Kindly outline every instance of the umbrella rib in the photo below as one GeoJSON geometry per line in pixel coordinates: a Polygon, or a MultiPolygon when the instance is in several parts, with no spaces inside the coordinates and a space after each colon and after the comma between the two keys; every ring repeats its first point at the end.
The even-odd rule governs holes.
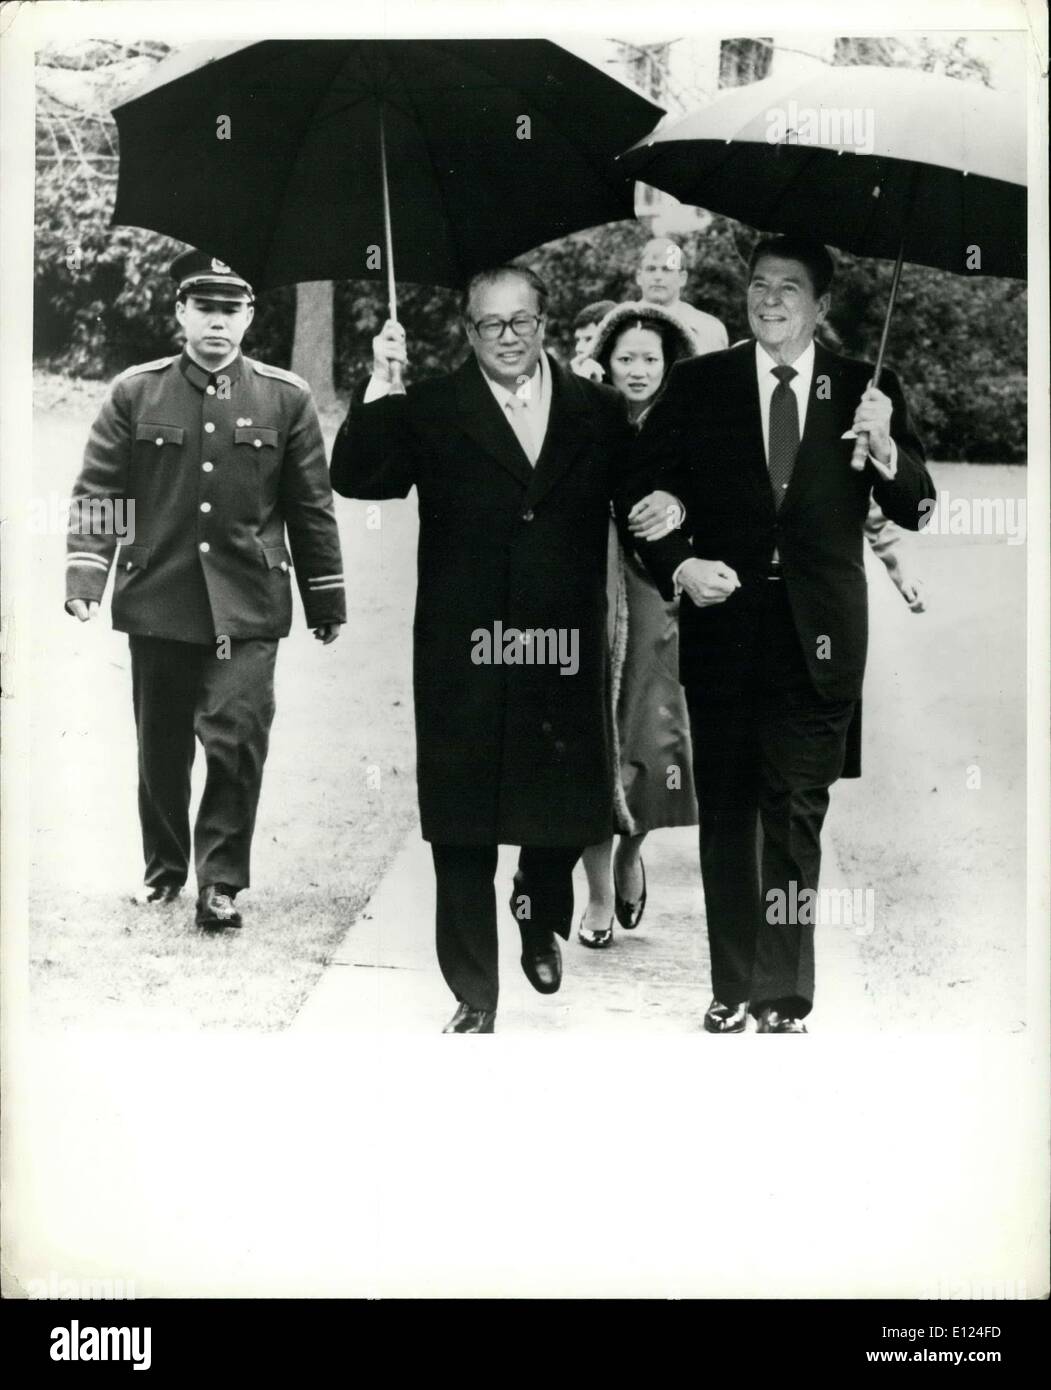
{"type": "MultiPolygon", "coordinates": [[[[281,201],[278,207],[283,208],[287,196],[289,183],[299,166],[300,155],[297,151],[296,158],[292,160],[282,191],[281,201]]],[[[272,222],[266,244],[265,263],[269,266],[271,251],[281,217],[275,217],[272,222]]],[[[319,96],[312,109],[307,127],[313,126],[318,108],[325,99],[331,88],[331,83],[321,88],[319,96]]],[[[297,148],[301,151],[301,145],[297,148]]]]}
{"type": "MultiPolygon", "coordinates": [[[[432,181],[437,190],[445,221],[447,227],[452,225],[447,197],[442,181],[437,175],[437,166],[429,145],[419,111],[413,100],[409,86],[404,86],[408,108],[408,113],[414,121],[420,134],[420,138],[430,166],[432,181]]],[[[455,261],[458,276],[463,277],[463,270],[458,250],[447,233],[446,238],[447,245],[451,253],[450,259],[455,261]]]]}

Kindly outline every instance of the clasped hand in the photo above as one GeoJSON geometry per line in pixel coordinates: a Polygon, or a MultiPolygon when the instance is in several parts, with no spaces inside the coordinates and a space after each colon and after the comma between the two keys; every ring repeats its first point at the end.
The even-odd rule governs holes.
{"type": "Polygon", "coordinates": [[[678,584],[697,607],[705,607],[724,602],[737,589],[741,587],[737,574],[732,568],[722,562],[706,560],[692,556],[680,566],[677,575],[678,584]]]}

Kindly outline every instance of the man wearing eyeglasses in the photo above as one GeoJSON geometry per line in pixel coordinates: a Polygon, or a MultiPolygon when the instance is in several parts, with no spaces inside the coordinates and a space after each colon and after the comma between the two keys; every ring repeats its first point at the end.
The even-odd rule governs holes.
{"type": "Polygon", "coordinates": [[[521,846],[510,908],[521,933],[523,973],[540,993],[554,993],[562,983],[559,937],[568,938],[573,907],[572,870],[583,848],[612,833],[611,709],[606,631],[605,569],[610,501],[627,490],[633,438],[621,400],[613,390],[576,376],[550,359],[543,349],[546,288],[527,269],[506,265],[473,277],[461,306],[472,355],[454,373],[392,393],[390,376],[408,363],[404,330],[390,321],[373,341],[373,377],[357,391],[333,449],[332,483],[342,495],[365,499],[403,498],[415,486],[419,503],[418,589],[414,628],[414,687],[422,836],[431,843],[437,883],[437,946],[440,968],[459,1005],[445,1032],[492,1033],[498,1004],[496,870],[499,844],[521,846]]]}

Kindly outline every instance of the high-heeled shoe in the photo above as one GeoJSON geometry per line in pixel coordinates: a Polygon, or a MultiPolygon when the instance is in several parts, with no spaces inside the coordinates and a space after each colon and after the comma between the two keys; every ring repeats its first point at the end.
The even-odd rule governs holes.
{"type": "Polygon", "coordinates": [[[636,904],[622,897],[617,886],[615,870],[613,875],[615,900],[615,913],[616,919],[624,929],[631,930],[637,928],[642,918],[646,906],[647,896],[646,876],[644,863],[640,856],[639,865],[642,876],[643,885],[641,898],[636,904]]]}
{"type": "Polygon", "coordinates": [[[578,940],[585,946],[596,949],[606,948],[611,944],[613,936],[613,919],[611,918],[608,927],[595,930],[584,926],[583,917],[577,931],[578,940]]]}

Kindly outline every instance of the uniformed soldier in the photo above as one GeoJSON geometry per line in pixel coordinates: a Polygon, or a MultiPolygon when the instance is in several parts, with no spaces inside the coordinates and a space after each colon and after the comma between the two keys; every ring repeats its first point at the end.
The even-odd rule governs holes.
{"type": "Polygon", "coordinates": [[[207,929],[241,926],[234,895],[249,884],[250,847],[275,704],[273,682],[277,642],[290,631],[292,563],[309,626],[326,646],[336,638],[346,615],[341,553],[321,431],[309,386],[298,376],[243,356],[239,346],[255,312],[252,287],[222,262],[191,249],[173,261],[177,319],[186,339],[183,353],[133,367],[117,378],[93,426],[71,505],[67,560],[67,610],[83,622],[96,616],[120,539],[112,606],[113,626],[129,634],[139,758],[139,806],[146,870],[142,902],[161,904],[175,901],[188,875],[190,777],[197,736],[206,752],[207,778],[194,830],[198,925],[207,929]],[[106,520],[120,514],[124,535],[106,520]]]}

